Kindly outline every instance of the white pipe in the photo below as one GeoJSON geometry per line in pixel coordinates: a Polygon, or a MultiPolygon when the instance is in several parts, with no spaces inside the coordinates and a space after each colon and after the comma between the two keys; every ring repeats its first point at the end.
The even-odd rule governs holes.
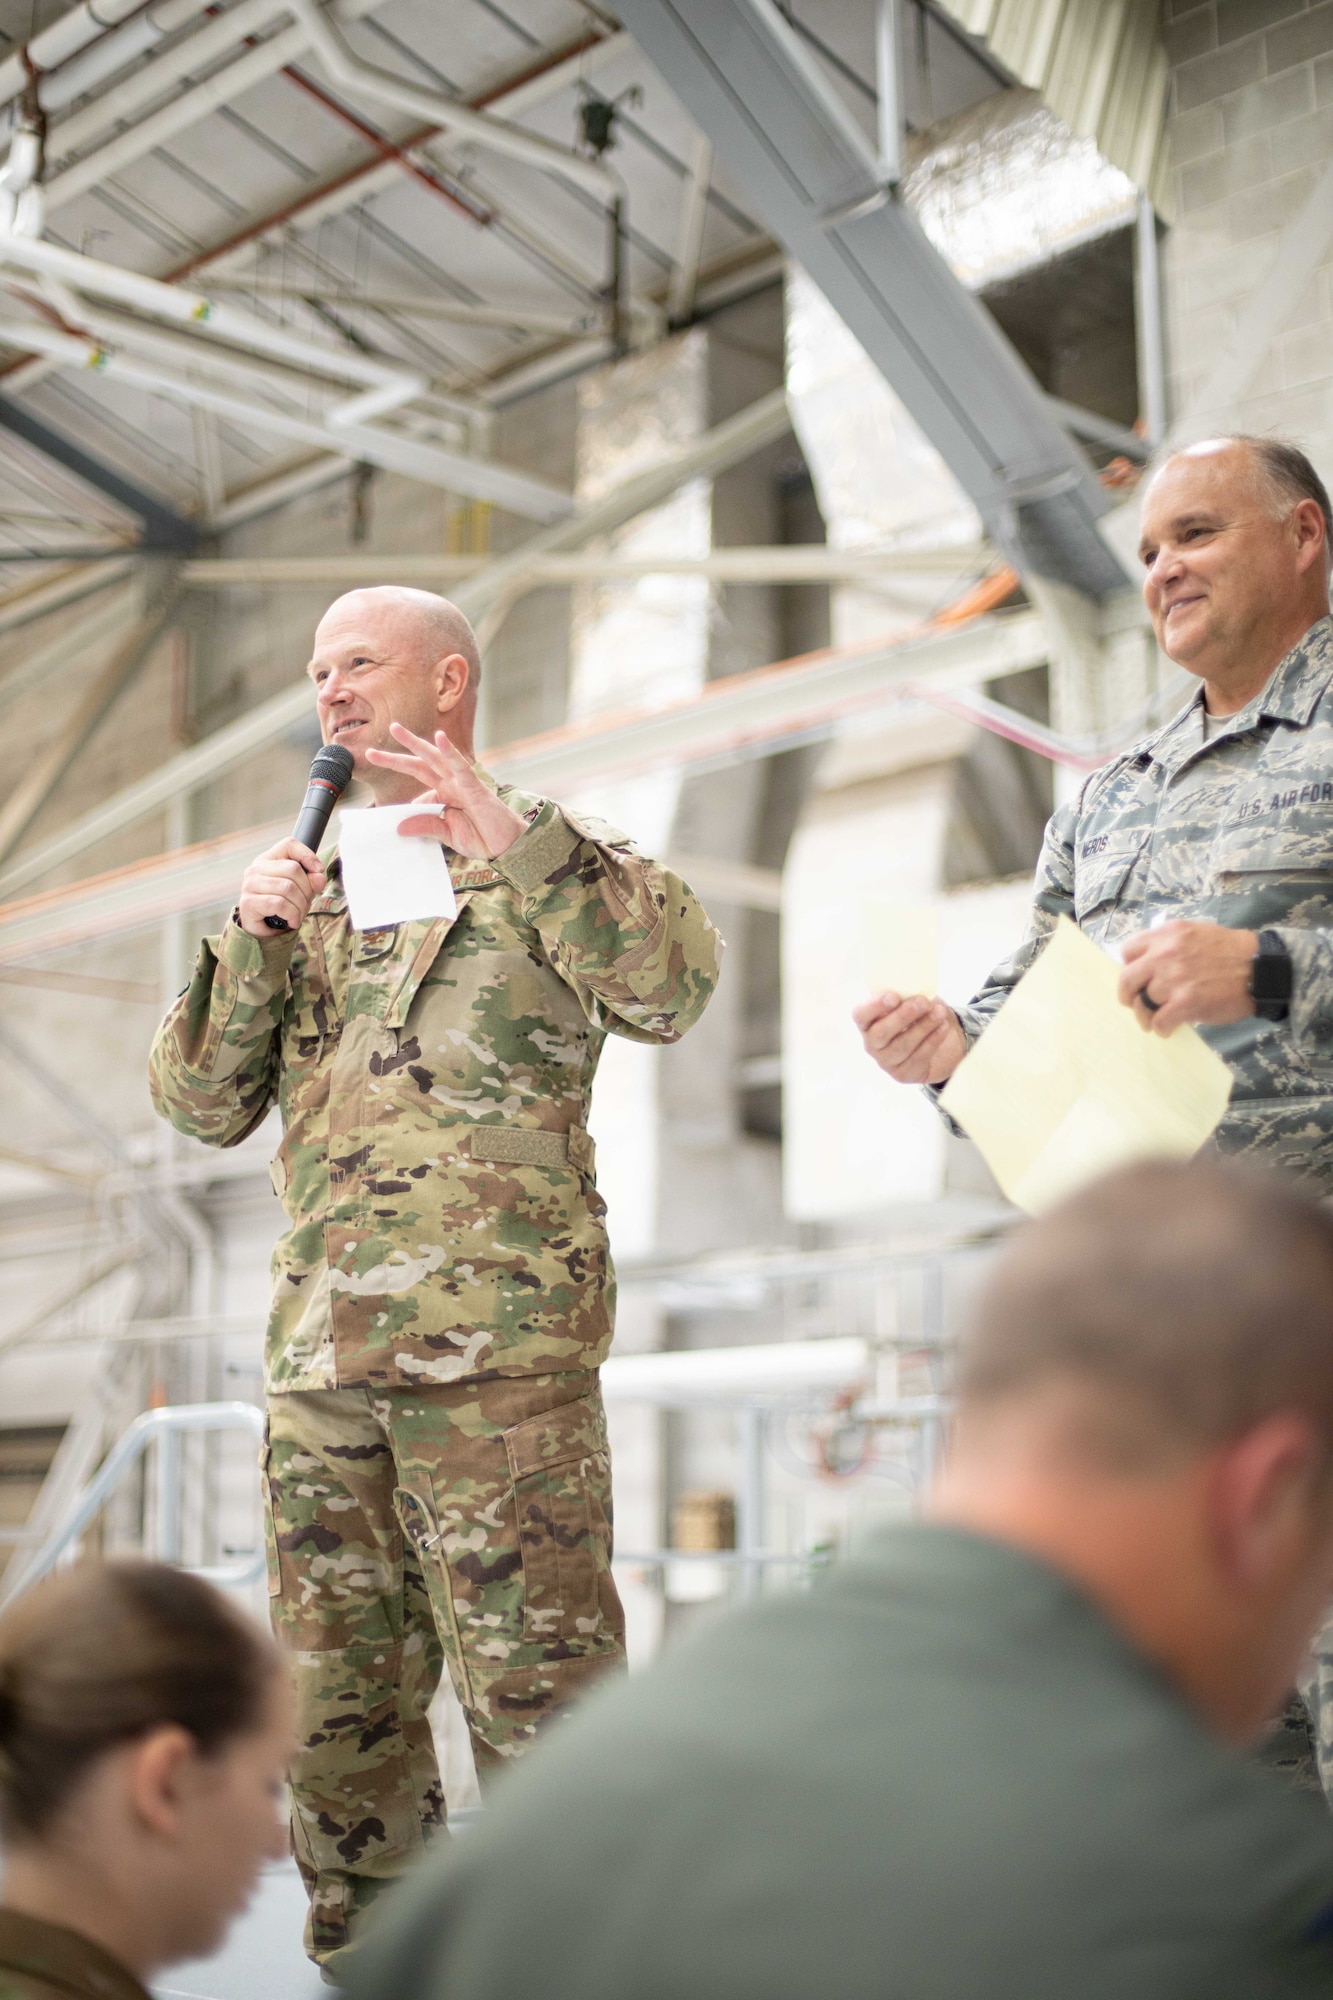
{"type": "Polygon", "coordinates": [[[866,1340],[852,1337],[721,1348],[658,1352],[613,1357],[602,1365],[601,1386],[606,1402],[647,1404],[675,1410],[699,1406],[744,1405],[827,1399],[871,1380],[875,1366],[866,1340]]]}
{"type": "MultiPolygon", "coordinates": [[[[654,576],[702,577],[714,582],[779,585],[855,581],[871,584],[901,575],[958,577],[994,557],[987,544],[970,543],[943,547],[842,551],[819,544],[722,547],[702,556],[628,555],[619,550],[547,555],[531,559],[527,573],[531,585],[585,581],[628,581],[654,576]]],[[[371,556],[356,550],[331,556],[211,558],[190,559],[182,564],[181,577],[191,586],[211,588],[290,585],[304,587],[359,581],[451,582],[476,576],[494,559],[483,555],[408,555],[371,556]]]]}
{"type": "MultiPolygon", "coordinates": [[[[158,356],[166,366],[203,367],[205,371],[236,379],[248,390],[261,385],[298,404],[299,410],[309,412],[312,380],[309,372],[247,354],[155,324],[150,325],[113,309],[91,307],[56,281],[47,279],[41,281],[67,328],[79,328],[99,342],[119,343],[151,357],[158,356]]],[[[323,420],[340,426],[367,421],[425,393],[428,386],[422,377],[403,375],[344,403],[337,404],[323,412],[323,420]]],[[[460,403],[458,415],[465,420],[476,415],[475,407],[460,403]]]]}
{"type": "Polygon", "coordinates": [[[270,325],[233,306],[219,303],[203,294],[94,259],[52,243],[0,229],[0,263],[62,279],[76,290],[111,300],[296,365],[304,370],[347,380],[376,389],[394,384],[411,385],[406,395],[420,393],[420,379],[349,349],[334,349],[270,325]]]}
{"type": "Polygon", "coordinates": [[[29,126],[16,131],[6,161],[0,169],[0,228],[13,229],[29,234],[39,234],[44,222],[44,198],[36,179],[41,167],[42,145],[40,134],[29,126]]]}
{"type": "Polygon", "coordinates": [[[357,57],[329,15],[313,0],[287,0],[328,75],[351,92],[395,106],[436,125],[452,137],[514,158],[553,174],[588,191],[603,203],[616,199],[623,190],[604,166],[558,147],[543,138],[470,109],[441,95],[418,87],[357,57]]]}
{"type": "MultiPolygon", "coordinates": [[[[26,44],[26,52],[36,70],[49,69],[67,60],[134,11],[140,0],[102,0],[99,6],[91,0],[84,0],[26,44]]],[[[0,62],[0,104],[9,102],[22,93],[30,80],[21,48],[0,62]]]]}
{"type": "MultiPolygon", "coordinates": [[[[41,78],[38,92],[40,105],[47,112],[58,110],[90,92],[119,71],[139,62],[142,56],[207,8],[210,0],[161,0],[161,4],[151,5],[119,27],[100,36],[75,57],[41,78]]],[[[279,0],[270,0],[271,10],[275,10],[279,0]]]]}
{"type": "Polygon", "coordinates": [[[588,329],[591,317],[538,312],[521,307],[464,304],[441,296],[336,290],[321,282],[292,278],[273,280],[247,275],[215,275],[211,280],[212,289],[322,303],[349,309],[368,309],[489,328],[514,328],[529,332],[572,337],[588,329]]]}
{"type": "Polygon", "coordinates": [[[206,524],[211,530],[222,531],[245,522],[343,478],[351,470],[352,460],[322,454],[292,468],[261,479],[227,499],[206,524]]]}
{"type": "MultiPolygon", "coordinates": [[[[280,32],[115,137],[98,150],[49,178],[45,187],[48,213],[83,193],[304,54],[313,38],[304,15],[298,24],[280,32]]],[[[365,66],[347,51],[346,60],[359,80],[355,86],[365,95],[394,93],[393,102],[436,125],[587,186],[603,201],[615,192],[614,180],[605,170],[534,135],[365,66]]],[[[75,115],[53,133],[49,147],[58,155],[75,149],[228,47],[241,35],[283,10],[282,0],[242,0],[242,5],[189,38],[108,96],[75,115]]],[[[340,20],[354,19],[369,11],[378,0],[342,0],[337,9],[340,20]]],[[[333,39],[332,19],[315,9],[315,28],[323,43],[333,39]]]]}
{"type": "MultiPolygon", "coordinates": [[[[295,405],[302,416],[310,413],[312,390],[328,390],[328,383],[316,383],[309,372],[210,342],[156,322],[146,322],[109,307],[101,307],[69,292],[66,288],[45,280],[60,297],[50,297],[67,329],[79,332],[112,351],[125,350],[161,364],[168,372],[189,369],[201,370],[201,378],[218,377],[238,383],[244,392],[271,391],[295,405]]],[[[0,270],[0,283],[15,283],[0,270]]],[[[25,289],[29,280],[23,279],[17,283],[25,289]]]]}
{"type": "Polygon", "coordinates": [[[30,322],[0,322],[0,340],[19,349],[37,349],[74,365],[217,412],[264,433],[276,433],[359,458],[456,493],[470,495],[540,521],[557,521],[572,511],[572,499],[551,485],[488,460],[470,458],[365,425],[349,424],[336,431],[271,407],[254,404],[119,355],[95,341],[30,322]]]}
{"type": "Polygon", "coordinates": [[[427,385],[425,379],[405,377],[385,384],[335,406],[326,413],[326,422],[340,429],[371,421],[401,406],[426,390],[427,385]]]}
{"type": "Polygon", "coordinates": [[[32,127],[21,127],[15,132],[6,160],[0,170],[0,184],[16,195],[31,186],[38,176],[42,158],[42,144],[40,134],[32,127]]]}
{"type": "MultiPolygon", "coordinates": [[[[97,186],[220,107],[272,75],[305,52],[306,38],[301,28],[284,30],[204,81],[182,93],[102,147],[51,177],[45,186],[48,213],[97,186]]],[[[180,49],[148,67],[154,78],[193,45],[193,38],[180,49]]],[[[162,76],[164,87],[170,78],[162,76]]]]}
{"type": "MultiPolygon", "coordinates": [[[[48,161],[63,160],[78,152],[110,128],[131,120],[137,112],[168,94],[183,77],[203,72],[229,53],[242,51],[245,38],[266,27],[283,9],[282,0],[241,0],[241,4],[205,25],[163,56],[140,66],[105,95],[74,113],[47,136],[48,161]]],[[[140,26],[137,19],[107,39],[107,48],[97,44],[82,60],[90,64],[94,57],[119,61],[110,45],[130,36],[140,26]]],[[[192,11],[201,11],[195,0],[188,0],[192,11]]],[[[141,19],[149,19],[156,9],[141,19]]]]}

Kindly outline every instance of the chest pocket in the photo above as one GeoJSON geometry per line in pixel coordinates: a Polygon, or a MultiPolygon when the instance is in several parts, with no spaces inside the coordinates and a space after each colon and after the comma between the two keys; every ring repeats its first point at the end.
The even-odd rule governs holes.
{"type": "Polygon", "coordinates": [[[1248,825],[1228,827],[1218,836],[1212,857],[1214,873],[1222,889],[1243,889],[1265,879],[1329,884],[1333,888],[1333,815],[1327,827],[1295,825],[1279,830],[1270,825],[1260,832],[1248,825]]]}
{"type": "Polygon", "coordinates": [[[456,896],[457,909],[454,917],[423,921],[404,927],[406,949],[399,955],[406,968],[391,982],[386,999],[383,1021],[386,1028],[401,1030],[406,1023],[416,997],[450,935],[472,899],[470,891],[456,896]]]}
{"type": "Polygon", "coordinates": [[[1130,830],[1117,831],[1082,843],[1075,860],[1074,898],[1075,916],[1081,928],[1087,920],[1096,921],[1099,915],[1106,922],[1124,896],[1134,869],[1148,842],[1150,829],[1140,826],[1130,830]]]}
{"type": "Polygon", "coordinates": [[[1217,919],[1236,928],[1260,929],[1281,924],[1305,927],[1328,925],[1333,907],[1333,832],[1293,825],[1277,830],[1270,825],[1261,832],[1243,825],[1226,828],[1217,840],[1212,857],[1214,902],[1217,919]]]}

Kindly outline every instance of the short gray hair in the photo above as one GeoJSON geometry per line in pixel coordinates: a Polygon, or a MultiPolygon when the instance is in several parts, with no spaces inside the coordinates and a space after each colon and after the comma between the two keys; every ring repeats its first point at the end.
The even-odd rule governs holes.
{"type": "Polygon", "coordinates": [[[1319,508],[1324,524],[1325,561],[1333,563],[1333,507],[1326,487],[1307,453],[1293,440],[1247,433],[1224,433],[1164,452],[1152,468],[1154,473],[1176,457],[1186,456],[1204,446],[1237,446],[1249,453],[1277,517],[1282,518],[1303,500],[1313,500],[1319,508]]]}
{"type": "Polygon", "coordinates": [[[1298,1410],[1317,1426],[1333,1466],[1333,1215],[1291,1181],[1235,1162],[1142,1162],[1106,1176],[1018,1232],[981,1296],[960,1379],[963,1410],[1010,1401],[1063,1380],[1092,1392],[1083,1399],[1093,1414],[1086,1431],[1095,1452],[1123,1463],[1152,1462],[1233,1438],[1279,1410],[1298,1410]]]}

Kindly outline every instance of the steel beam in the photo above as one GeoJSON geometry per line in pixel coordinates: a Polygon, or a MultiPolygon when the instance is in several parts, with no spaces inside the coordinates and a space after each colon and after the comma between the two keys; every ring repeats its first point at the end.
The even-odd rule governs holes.
{"type": "MultiPolygon", "coordinates": [[[[527,576],[532,587],[587,581],[625,581],[667,575],[705,578],[713,582],[775,585],[849,581],[872,582],[924,575],[958,577],[985,565],[994,557],[985,544],[971,543],[922,548],[838,550],[821,543],[720,547],[700,556],[630,553],[614,550],[532,557],[527,576]]],[[[464,554],[368,556],[354,550],[329,556],[206,558],[182,565],[182,582],[193,588],[336,585],[358,587],[374,583],[415,583],[450,589],[482,573],[492,558],[464,554]]]]}
{"type": "MultiPolygon", "coordinates": [[[[616,487],[599,500],[534,535],[516,550],[500,557],[454,592],[455,601],[473,619],[523,589],[533,559],[577,548],[597,536],[610,533],[649,508],[661,504],[689,479],[707,476],[734,465],[787,433],[791,425],[783,391],[765,396],[644,472],[616,487]]],[[[0,894],[6,896],[174,799],[208,784],[312,715],[314,697],[305,677],[88,811],[60,834],[28,851],[0,875],[0,894]]]]}
{"type": "Polygon", "coordinates": [[[140,488],[6,396],[0,395],[0,426],[117,503],[144,523],[140,547],[145,552],[184,554],[198,544],[199,530],[166,502],[140,488]]]}
{"type": "Polygon", "coordinates": [[[1089,463],[1067,437],[1033,378],[979,302],[963,288],[889,185],[877,155],[772,0],[624,0],[618,15],[707,136],[767,228],[818,284],[978,508],[989,531],[1015,565],[1101,598],[1127,587],[1127,578],[1095,527],[1110,505],[1089,463]]]}
{"type": "Polygon", "coordinates": [[[13,851],[102,721],[147,661],[172,618],[181,588],[174,572],[165,579],[146,608],[114,650],[48,744],[28,764],[0,808],[0,862],[13,851]]]}
{"type": "MultiPolygon", "coordinates": [[[[1025,610],[975,618],[971,622],[911,632],[890,640],[818,653],[709,684],[699,695],[661,710],[602,717],[482,753],[487,767],[504,782],[561,795],[593,782],[669,767],[704,767],[768,753],[779,742],[826,734],[839,718],[883,708],[907,694],[918,698],[926,688],[968,688],[1043,663],[1050,657],[1047,630],[1039,613],[1025,610]]],[[[290,829],[288,816],[0,907],[0,968],[26,962],[47,952],[147,927],[165,915],[230,901],[245,863],[290,829]]],[[[776,888],[769,871],[680,856],[707,892],[756,907],[773,908],[776,888]]],[[[25,858],[0,881],[1,890],[23,872],[25,858]]]]}

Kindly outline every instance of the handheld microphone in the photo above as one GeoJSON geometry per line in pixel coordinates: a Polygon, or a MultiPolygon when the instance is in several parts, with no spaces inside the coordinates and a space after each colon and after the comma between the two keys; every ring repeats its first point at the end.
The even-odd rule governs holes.
{"type": "MultiPolygon", "coordinates": [[[[342,745],[326,745],[318,751],[311,766],[307,791],[293,830],[293,838],[317,854],[334,807],[350,780],[354,762],[352,754],[342,745]]],[[[276,931],[286,931],[291,928],[286,919],[275,914],[264,917],[265,926],[276,931]]]]}

